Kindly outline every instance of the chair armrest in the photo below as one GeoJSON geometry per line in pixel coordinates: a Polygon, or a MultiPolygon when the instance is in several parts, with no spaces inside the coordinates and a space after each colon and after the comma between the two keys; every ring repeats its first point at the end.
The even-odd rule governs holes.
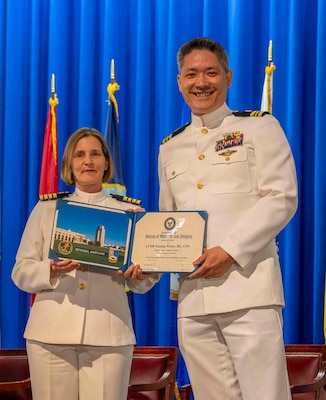
{"type": "Polygon", "coordinates": [[[192,393],[192,389],[191,384],[186,384],[182,386],[180,392],[181,400],[189,400],[190,398],[190,394],[192,393]]]}
{"type": "Polygon", "coordinates": [[[292,385],[291,388],[291,393],[293,394],[314,392],[326,386],[326,362],[322,361],[320,368],[317,375],[316,376],[313,381],[306,383],[298,385],[292,385]]]}
{"type": "Polygon", "coordinates": [[[26,379],[14,381],[6,382],[0,382],[0,392],[9,391],[16,391],[22,389],[30,389],[31,387],[31,382],[30,378],[26,378],[26,379]]]}
{"type": "Polygon", "coordinates": [[[161,377],[156,381],[148,383],[140,384],[133,384],[129,386],[129,392],[149,391],[156,390],[163,388],[167,386],[167,384],[172,383],[171,378],[174,365],[172,362],[168,362],[167,365],[166,369],[161,377]]]}

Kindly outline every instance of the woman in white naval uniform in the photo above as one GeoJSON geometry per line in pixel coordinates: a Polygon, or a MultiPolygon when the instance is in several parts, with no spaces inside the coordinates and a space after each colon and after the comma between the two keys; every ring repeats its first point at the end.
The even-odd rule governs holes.
{"type": "MultiPolygon", "coordinates": [[[[125,400],[127,394],[132,356],[135,339],[127,297],[125,291],[125,279],[132,291],[145,294],[157,281],[157,276],[142,274],[139,265],[131,265],[125,273],[93,267],[80,267],[79,263],[69,260],[59,261],[49,260],[48,254],[56,201],[40,201],[33,210],[26,225],[16,257],[16,261],[12,274],[12,279],[21,290],[36,294],[24,334],[26,341],[32,384],[33,400],[125,400]]],[[[96,204],[113,208],[138,211],[136,206],[108,197],[102,189],[102,183],[112,179],[114,170],[112,160],[107,146],[102,134],[94,129],[82,128],[74,133],[67,142],[62,162],[61,175],[66,184],[75,184],[75,191],[68,199],[80,202],[96,204]]]]}
{"type": "Polygon", "coordinates": [[[273,116],[262,113],[233,113],[225,103],[227,92],[232,80],[227,53],[221,45],[208,38],[199,38],[188,41],[178,52],[178,79],[179,89],[192,112],[190,124],[176,132],[160,147],[159,162],[160,190],[160,210],[204,210],[208,211],[207,236],[207,250],[193,264],[200,267],[181,283],[179,295],[178,318],[179,346],[184,357],[196,400],[291,400],[286,367],[282,327],[282,308],[284,304],[282,280],[275,238],[293,216],[297,207],[297,184],[295,167],[291,150],[280,124],[273,116]]]}

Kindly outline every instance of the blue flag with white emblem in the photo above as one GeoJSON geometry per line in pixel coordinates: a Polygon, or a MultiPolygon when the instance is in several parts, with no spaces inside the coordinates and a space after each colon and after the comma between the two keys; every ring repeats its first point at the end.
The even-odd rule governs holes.
{"type": "Polygon", "coordinates": [[[114,69],[112,73],[112,63],[111,65],[111,83],[108,85],[107,90],[109,95],[108,108],[105,136],[114,165],[114,176],[111,182],[107,183],[103,183],[103,187],[107,194],[116,194],[124,196],[126,195],[126,187],[124,182],[123,173],[121,154],[119,131],[119,124],[118,105],[116,100],[115,93],[120,87],[116,82],[114,76],[114,69]]]}

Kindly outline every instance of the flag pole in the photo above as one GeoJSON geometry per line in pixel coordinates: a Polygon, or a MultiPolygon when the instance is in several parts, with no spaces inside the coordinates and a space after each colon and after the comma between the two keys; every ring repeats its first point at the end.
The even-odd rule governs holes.
{"type": "MultiPolygon", "coordinates": [[[[58,192],[58,149],[57,130],[56,107],[59,102],[55,90],[55,76],[52,72],[51,79],[51,96],[48,101],[50,107],[48,111],[47,120],[44,135],[41,169],[39,187],[39,194],[40,198],[44,195],[52,194],[58,192]]],[[[30,299],[30,306],[32,306],[34,302],[36,294],[32,292],[30,299]]]]}
{"type": "Polygon", "coordinates": [[[273,55],[272,40],[269,41],[268,51],[268,55],[267,64],[265,68],[265,78],[263,88],[262,98],[261,105],[261,111],[268,111],[271,115],[272,113],[273,91],[273,84],[272,75],[276,67],[273,62],[273,55]]]}
{"type": "Polygon", "coordinates": [[[271,115],[272,111],[272,89],[273,91],[272,84],[272,76],[273,72],[276,68],[274,64],[273,65],[272,45],[272,40],[269,41],[268,54],[268,64],[266,68],[267,82],[267,110],[271,115]]]}
{"type": "Polygon", "coordinates": [[[57,169],[58,162],[57,145],[57,126],[56,113],[56,109],[55,109],[59,101],[58,101],[55,90],[55,77],[54,73],[52,73],[51,80],[51,98],[49,99],[51,118],[51,126],[53,155],[53,159],[57,169]]]}
{"type": "Polygon", "coordinates": [[[51,81],[51,97],[53,101],[55,98],[55,76],[52,72],[51,81]]]}
{"type": "Polygon", "coordinates": [[[273,58],[272,55],[272,40],[269,41],[268,54],[268,66],[271,66],[273,58]]]}
{"type": "Polygon", "coordinates": [[[117,102],[115,95],[115,92],[120,89],[120,87],[116,81],[115,78],[115,74],[114,59],[112,59],[111,62],[111,72],[110,70],[111,83],[109,83],[107,87],[107,91],[109,96],[109,102],[112,102],[116,112],[117,121],[119,121],[118,105],[117,102]]]}
{"type": "Polygon", "coordinates": [[[121,154],[119,134],[119,116],[117,99],[115,95],[116,91],[120,89],[119,85],[116,81],[114,59],[111,60],[110,77],[110,82],[107,86],[108,101],[108,112],[107,119],[105,136],[114,166],[114,176],[111,182],[105,182],[102,186],[108,195],[117,195],[126,196],[126,187],[124,183],[123,175],[121,154]]]}
{"type": "Polygon", "coordinates": [[[111,63],[110,72],[111,82],[112,84],[115,83],[115,68],[114,59],[111,59],[111,63]]]}

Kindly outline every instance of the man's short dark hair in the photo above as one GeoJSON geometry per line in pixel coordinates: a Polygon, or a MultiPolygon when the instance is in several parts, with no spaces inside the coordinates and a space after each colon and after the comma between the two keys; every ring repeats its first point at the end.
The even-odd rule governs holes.
{"type": "Polygon", "coordinates": [[[184,57],[189,54],[194,50],[207,50],[217,55],[218,59],[225,71],[225,72],[229,72],[229,58],[227,53],[223,46],[217,42],[209,38],[201,37],[197,38],[194,38],[182,45],[178,51],[177,56],[177,61],[179,74],[184,64],[184,57]]]}

